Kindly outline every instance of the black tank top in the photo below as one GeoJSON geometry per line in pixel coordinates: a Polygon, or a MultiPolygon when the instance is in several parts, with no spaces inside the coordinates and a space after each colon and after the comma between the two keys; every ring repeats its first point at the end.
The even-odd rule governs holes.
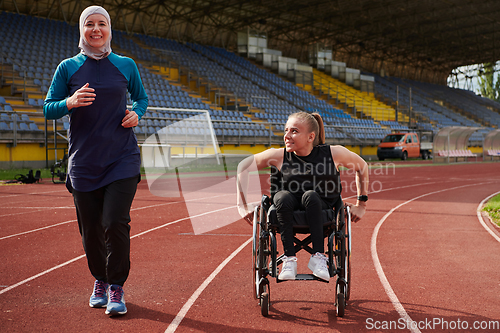
{"type": "Polygon", "coordinates": [[[331,154],[330,145],[324,144],[315,146],[308,156],[298,156],[294,153],[284,151],[283,164],[281,170],[283,189],[288,191],[295,195],[300,202],[302,196],[307,190],[315,190],[327,204],[333,206],[340,196],[342,190],[341,187],[340,176],[336,168],[331,154]]]}

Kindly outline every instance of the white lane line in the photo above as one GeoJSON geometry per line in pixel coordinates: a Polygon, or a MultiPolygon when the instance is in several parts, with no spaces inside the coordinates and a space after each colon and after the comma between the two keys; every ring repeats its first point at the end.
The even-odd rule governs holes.
{"type": "Polygon", "coordinates": [[[69,191],[65,190],[59,190],[55,191],[39,192],[28,193],[10,194],[11,195],[0,196],[0,199],[12,197],[22,196],[27,195],[35,195],[53,193],[63,192],[67,193],[69,191]]]}
{"type": "MultiPolygon", "coordinates": [[[[15,206],[4,207],[0,207],[0,209],[4,210],[5,209],[17,209],[15,210],[22,209],[41,209],[39,210],[46,209],[44,210],[51,209],[65,209],[74,208],[74,205],[69,205],[71,206],[39,206],[41,207],[31,206],[30,207],[22,206],[15,207],[15,206]]],[[[3,216],[1,215],[0,215],[1,218],[3,216]]]]}
{"type": "Polygon", "coordinates": [[[483,200],[482,200],[477,209],[476,213],[479,220],[483,227],[499,242],[500,242],[500,237],[491,230],[486,223],[483,218],[481,213],[482,211],[482,209],[486,201],[487,201],[491,198],[499,194],[500,194],[500,191],[499,191],[487,197],[483,200]]]}
{"type": "MultiPolygon", "coordinates": [[[[2,237],[0,237],[0,240],[16,237],[22,235],[32,233],[39,231],[66,224],[76,222],[76,219],[58,223],[44,227],[39,228],[23,232],[2,237]]],[[[177,201],[155,205],[140,207],[130,210],[133,211],[151,208],[178,203],[207,199],[209,198],[213,199],[214,196],[210,197],[200,198],[181,201],[177,201]]],[[[386,189],[379,191],[371,193],[372,194],[388,191],[411,187],[420,186],[424,185],[435,184],[434,181],[430,183],[425,183],[415,184],[386,189]]],[[[343,199],[348,199],[356,197],[355,195],[347,197],[343,199]]],[[[15,214],[7,214],[0,217],[11,216],[15,214]]],[[[225,194],[214,197],[220,197],[229,195],[231,194],[225,194]]],[[[51,193],[50,191],[45,193],[51,193]]]]}
{"type": "MultiPolygon", "coordinates": [[[[63,222],[62,222],[47,226],[35,229],[30,230],[23,232],[2,237],[0,237],[0,240],[11,238],[22,235],[36,232],[66,224],[72,223],[78,221],[75,219],[67,221],[63,222]]],[[[172,202],[154,205],[136,208],[130,210],[133,211],[140,210],[150,208],[152,208],[178,203],[182,201],[178,201],[176,202],[172,202]]]]}
{"type": "Polygon", "coordinates": [[[62,222],[44,227],[39,228],[19,233],[6,236],[2,237],[0,237],[0,240],[2,240],[15,237],[18,236],[35,232],[40,231],[58,226],[66,224],[73,222],[75,222],[78,220],[72,220],[68,221],[62,222]]]}
{"type": "MultiPolygon", "coordinates": [[[[11,238],[22,235],[36,232],[62,225],[75,222],[78,220],[74,219],[68,221],[62,222],[47,226],[19,233],[6,236],[2,237],[0,237],[0,240],[11,238]]],[[[157,207],[170,205],[178,203],[183,203],[188,201],[201,200],[209,198],[215,198],[212,196],[210,197],[201,198],[195,199],[187,200],[171,202],[159,204],[147,206],[131,209],[131,211],[135,211],[152,208],[156,208],[157,207]]],[[[219,195],[221,196],[225,196],[223,195],[219,195]]],[[[219,197],[219,196],[216,196],[215,197],[219,197]]]]}
{"type": "Polygon", "coordinates": [[[42,211],[46,211],[52,209],[63,209],[73,208],[75,207],[67,206],[65,207],[14,207],[0,208],[1,209],[3,210],[8,209],[15,209],[19,210],[20,209],[24,209],[28,211],[26,211],[13,213],[8,214],[0,215],[0,218],[5,217],[10,217],[14,216],[19,215],[34,213],[42,211]],[[36,209],[35,211],[31,210],[29,209],[36,209]]]}
{"type": "Polygon", "coordinates": [[[179,325],[186,315],[189,310],[201,294],[205,289],[215,278],[230,261],[247,245],[251,242],[253,237],[251,237],[246,241],[221,263],[210,275],[197,289],[191,296],[181,309],[168,327],[165,331],[165,333],[171,333],[175,332],[179,325]]]}
{"type": "Polygon", "coordinates": [[[175,221],[166,223],[166,224],[158,226],[154,228],[145,231],[135,235],[130,239],[141,236],[148,233],[162,228],[172,224],[187,220],[190,220],[191,218],[195,218],[203,216],[214,213],[233,208],[237,208],[236,204],[235,206],[231,206],[211,211],[192,216],[185,217],[175,221]]]}
{"type": "MultiPolygon", "coordinates": [[[[174,320],[169,326],[166,331],[167,332],[177,319],[178,322],[171,332],[175,331],[177,327],[182,320],[189,309],[194,303],[201,293],[230,260],[235,256],[253,239],[251,238],[244,243],[213,272],[197,290],[199,293],[195,296],[196,292],[191,296],[192,304],[188,305],[189,300],[183,307],[174,320]],[[183,308],[185,309],[185,313],[181,313],[183,308]]],[[[63,267],[85,257],[85,255],[82,255],[65,262],[10,286],[0,291],[0,295],[4,293],[55,270],[63,267]]],[[[376,234],[383,223],[382,219],[375,229],[372,239],[372,257],[375,263],[375,255],[384,279],[397,300],[397,297],[390,286],[380,265],[376,251],[376,234]]],[[[190,219],[192,217],[187,217],[174,221],[170,222],[135,235],[130,238],[132,239],[167,226],[190,219]]],[[[451,188],[443,190],[429,193],[410,200],[394,208],[382,218],[385,220],[396,209],[410,202],[425,196],[456,188],[451,188]]],[[[138,210],[172,204],[179,203],[179,201],[137,208],[133,210],[138,210]]],[[[200,214],[193,217],[197,217],[221,211],[227,209],[236,207],[237,206],[232,206],[200,214]]],[[[75,221],[77,220],[73,220],[53,225],[54,226],[75,221]]],[[[476,185],[481,185],[479,184],[473,184],[456,187],[457,188],[476,185]]],[[[16,235],[11,235],[0,239],[13,237],[16,235]]],[[[29,231],[27,232],[18,234],[18,235],[33,232],[35,231],[29,231]]],[[[401,306],[402,311],[406,312],[398,300],[398,302],[401,306]]],[[[381,281],[385,288],[381,275],[379,274],[381,281]]],[[[44,228],[49,228],[53,226],[49,226],[44,228]]],[[[412,319],[406,314],[410,320],[412,319]]],[[[376,273],[379,273],[378,268],[376,273]]],[[[406,185],[401,188],[407,187],[406,185]]],[[[421,332],[417,330],[416,332],[421,332]]]]}
{"type": "Polygon", "coordinates": [[[221,236],[240,237],[246,237],[253,236],[250,234],[217,234],[213,233],[211,234],[207,233],[199,234],[195,234],[191,232],[189,233],[180,233],[177,235],[182,236],[221,236]]]}
{"type": "MultiPolygon", "coordinates": [[[[65,266],[76,261],[85,257],[85,255],[82,255],[65,262],[59,265],[53,267],[40,273],[28,278],[0,291],[0,295],[4,293],[28,282],[34,279],[44,275],[57,269],[65,266]]],[[[190,219],[191,217],[186,217],[170,222],[166,223],[162,225],[145,231],[130,237],[132,239],[143,235],[148,233],[165,227],[170,225],[190,219]]],[[[199,214],[193,217],[198,217],[214,213],[233,208],[233,209],[237,207],[236,205],[234,206],[227,207],[220,209],[216,210],[199,214]]]]}
{"type": "MultiPolygon", "coordinates": [[[[377,273],[386,293],[391,301],[394,307],[400,316],[406,322],[413,322],[413,321],[404,308],[391,286],[385,274],[380,262],[377,251],[377,236],[382,225],[385,221],[394,211],[407,204],[427,196],[451,190],[472,186],[476,186],[490,183],[487,181],[486,183],[470,184],[431,192],[418,196],[400,204],[392,209],[382,217],[374,229],[371,240],[371,246],[372,258],[377,273]]],[[[409,330],[414,333],[420,333],[421,331],[413,325],[409,325],[409,330]]]]}
{"type": "MultiPolygon", "coordinates": [[[[212,281],[216,276],[232,258],[242,250],[252,239],[251,238],[244,243],[234,252],[219,265],[216,269],[199,287],[191,296],[181,309],[164,333],[172,333],[176,330],[183,319],[189,310],[200,295],[203,291],[212,281]]],[[[400,189],[410,187],[432,184],[436,184],[433,182],[431,183],[416,184],[410,185],[402,186],[390,189],[386,189],[382,191],[384,191],[400,189]]],[[[352,198],[348,197],[344,199],[352,198]]]]}
{"type": "Polygon", "coordinates": [[[59,265],[53,267],[40,273],[30,277],[17,283],[6,288],[0,291],[0,295],[15,288],[24,284],[37,278],[53,271],[57,269],[65,266],[76,261],[85,257],[85,255],[82,255],[65,262],[59,265]]]}
{"type": "Polygon", "coordinates": [[[34,213],[42,211],[42,209],[40,209],[33,211],[29,211],[19,212],[8,214],[0,215],[0,217],[9,217],[21,215],[26,214],[34,213]]]}

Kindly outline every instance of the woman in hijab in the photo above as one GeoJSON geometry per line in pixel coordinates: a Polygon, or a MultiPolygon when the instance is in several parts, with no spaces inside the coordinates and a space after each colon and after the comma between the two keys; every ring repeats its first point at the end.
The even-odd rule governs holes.
{"type": "Polygon", "coordinates": [[[79,54],[60,63],[55,73],[44,104],[44,114],[47,119],[57,119],[69,114],[70,119],[67,188],[73,195],[80,232],[90,271],[95,279],[94,288],[88,304],[92,307],[105,307],[107,315],[122,315],[126,313],[123,286],[130,271],[130,210],[140,177],[140,153],[133,129],[146,111],[148,100],[136,64],[132,59],[114,54],[111,49],[111,20],[106,10],[99,6],[90,6],[81,13],[79,24],[80,31],[79,54]],[[126,109],[127,91],[133,102],[131,110],[126,109]]]}

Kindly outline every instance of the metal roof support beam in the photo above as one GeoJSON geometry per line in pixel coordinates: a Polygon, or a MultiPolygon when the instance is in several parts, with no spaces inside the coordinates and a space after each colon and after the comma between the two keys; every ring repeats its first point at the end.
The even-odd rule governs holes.
{"type": "Polygon", "coordinates": [[[139,12],[138,11],[134,11],[134,16],[132,21],[132,25],[130,31],[127,31],[127,34],[129,34],[134,31],[136,21],[139,14],[139,12]]]}
{"type": "MultiPolygon", "coordinates": [[[[75,15],[78,15],[77,17],[79,18],[79,12],[80,14],[82,10],[80,9],[81,7],[81,2],[77,1],[75,1],[73,8],[73,10],[69,21],[70,25],[71,23],[75,17],[75,15]]],[[[77,23],[78,25],[78,20],[77,23]]]]}
{"type": "Polygon", "coordinates": [[[21,14],[19,10],[19,8],[17,4],[17,1],[15,0],[13,0],[13,3],[15,7],[17,13],[20,14],[21,14]]]}
{"type": "Polygon", "coordinates": [[[52,17],[51,16],[54,11],[54,7],[56,3],[57,0],[53,0],[49,8],[49,10],[47,16],[48,19],[52,17]]]}
{"type": "Polygon", "coordinates": [[[63,18],[66,23],[70,23],[67,20],[66,14],[64,10],[63,5],[61,0],[58,0],[59,8],[63,17],[63,18]]]}

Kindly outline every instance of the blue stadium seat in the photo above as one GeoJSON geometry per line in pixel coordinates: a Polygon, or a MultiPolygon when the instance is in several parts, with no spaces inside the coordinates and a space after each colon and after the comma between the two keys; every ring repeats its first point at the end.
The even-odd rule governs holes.
{"type": "Polygon", "coordinates": [[[36,124],[37,123],[32,122],[30,123],[29,124],[29,130],[34,131],[41,131],[36,124]]]}
{"type": "Polygon", "coordinates": [[[24,122],[20,122],[19,125],[19,130],[22,131],[29,131],[29,126],[24,122]]]}

